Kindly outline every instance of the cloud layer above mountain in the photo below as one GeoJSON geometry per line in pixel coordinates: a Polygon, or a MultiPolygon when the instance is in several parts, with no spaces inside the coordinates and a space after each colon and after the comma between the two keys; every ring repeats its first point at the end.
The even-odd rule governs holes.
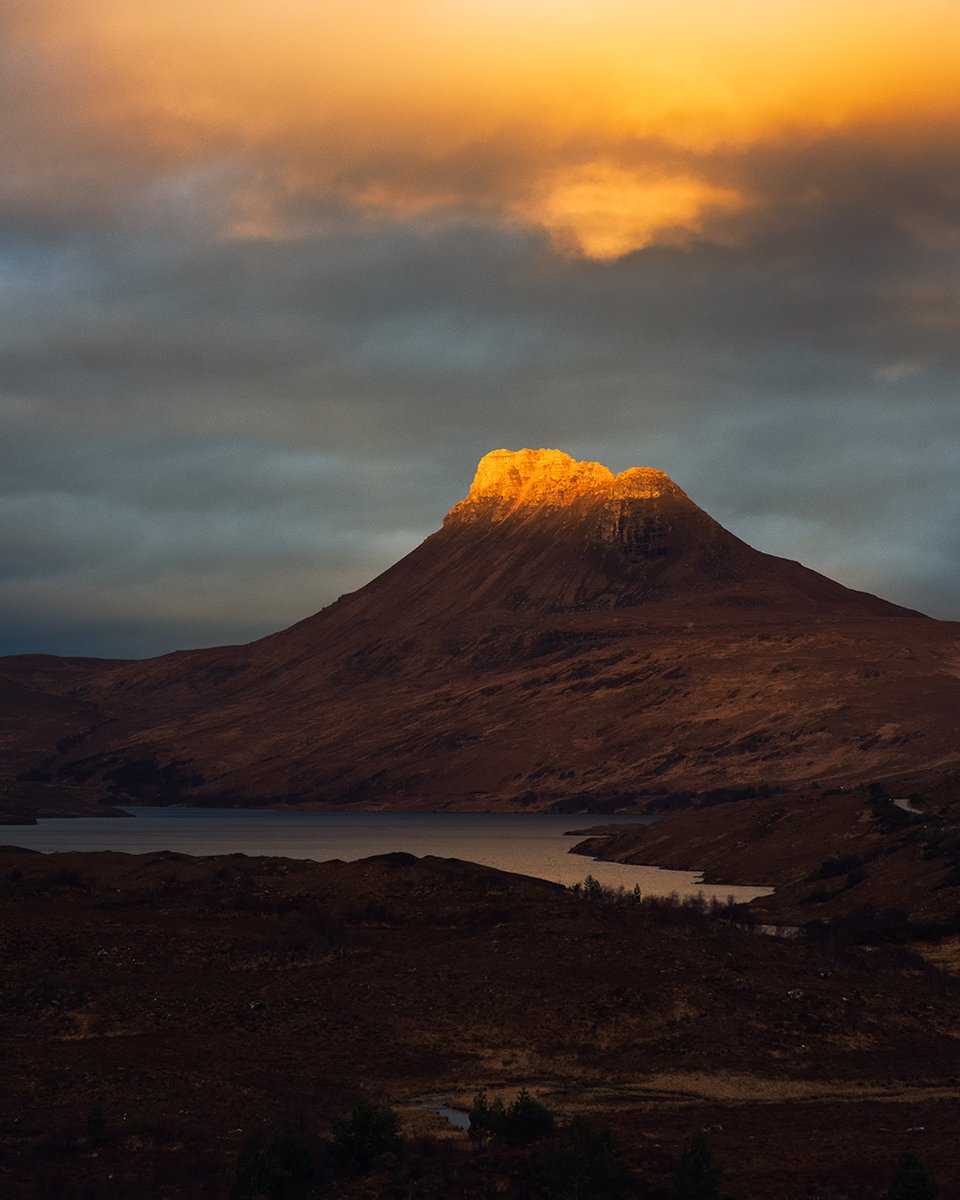
{"type": "Polygon", "coordinates": [[[754,544],[937,615],[960,617],[960,505],[955,468],[960,442],[960,12],[952,1],[821,4],[571,2],[506,5],[497,0],[209,1],[0,0],[0,104],[5,115],[0,202],[0,607],[5,649],[134,654],[254,636],[305,615],[374,574],[431,530],[466,489],[475,460],[494,446],[551,445],[610,464],[659,466],[723,523],[754,544]]]}

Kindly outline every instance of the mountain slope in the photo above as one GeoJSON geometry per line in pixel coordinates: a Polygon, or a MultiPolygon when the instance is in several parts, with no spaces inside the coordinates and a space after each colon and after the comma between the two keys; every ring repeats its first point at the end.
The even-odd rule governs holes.
{"type": "Polygon", "coordinates": [[[65,747],[34,754],[35,769],[54,779],[101,783],[123,793],[160,800],[256,801],[422,808],[603,807],[659,790],[742,784],[849,780],[944,767],[958,759],[956,715],[960,710],[960,629],[842,586],[799,565],[755,551],[716,523],[661,472],[634,468],[616,477],[598,463],[579,463],[557,451],[496,451],[482,459],[469,494],[422,545],[365,587],[285,631],[246,646],[182,653],[59,678],[46,659],[42,679],[20,660],[0,660],[0,675],[96,714],[65,747]]]}

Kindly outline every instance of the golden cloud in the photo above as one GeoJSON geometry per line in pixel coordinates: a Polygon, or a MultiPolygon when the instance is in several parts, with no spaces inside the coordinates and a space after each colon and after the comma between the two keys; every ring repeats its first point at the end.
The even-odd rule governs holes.
{"type": "Polygon", "coordinates": [[[296,237],[311,228],[311,206],[334,200],[370,220],[476,213],[541,228],[568,250],[604,260],[657,242],[720,234],[724,217],[761,203],[736,164],[756,146],[869,126],[893,145],[906,146],[924,129],[955,129],[960,97],[960,9],[953,0],[836,0],[785,0],[777,5],[751,0],[553,0],[483,0],[204,0],[111,0],[38,0],[21,11],[19,37],[30,38],[48,70],[32,102],[100,157],[154,161],[166,170],[226,157],[251,163],[222,205],[225,236],[296,237]]]}

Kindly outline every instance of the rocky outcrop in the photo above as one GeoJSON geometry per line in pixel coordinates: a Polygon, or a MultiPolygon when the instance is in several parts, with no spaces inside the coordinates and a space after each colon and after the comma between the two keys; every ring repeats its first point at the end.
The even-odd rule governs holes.
{"type": "Polygon", "coordinates": [[[605,466],[596,462],[579,462],[562,451],[551,449],[523,449],[516,451],[500,449],[489,453],[480,460],[468,495],[447,514],[444,525],[473,520],[502,520],[512,515],[528,515],[532,509],[538,512],[591,505],[613,505],[626,501],[652,501],[665,496],[689,501],[679,487],[663,472],[646,468],[632,468],[616,476],[605,466]]]}

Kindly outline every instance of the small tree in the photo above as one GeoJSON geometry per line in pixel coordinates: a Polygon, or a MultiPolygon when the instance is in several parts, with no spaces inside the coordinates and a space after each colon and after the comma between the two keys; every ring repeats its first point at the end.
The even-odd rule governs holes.
{"type": "Polygon", "coordinates": [[[898,1162],[887,1191],[884,1195],[884,1200],[939,1200],[939,1189],[931,1173],[921,1157],[913,1151],[904,1151],[898,1162]]]}
{"type": "Polygon", "coordinates": [[[402,1145],[398,1130],[398,1117],[388,1106],[376,1104],[368,1100],[361,1100],[352,1111],[350,1118],[334,1125],[334,1136],[330,1151],[332,1163],[342,1173],[348,1175],[364,1175],[392,1163],[400,1152],[402,1145]]]}
{"type": "Polygon", "coordinates": [[[529,1094],[526,1089],[522,1089],[506,1112],[503,1123],[502,1134],[504,1141],[513,1146],[526,1146],[551,1134],[556,1126],[553,1112],[529,1094]]]}
{"type": "Polygon", "coordinates": [[[612,1132],[606,1127],[594,1127],[577,1116],[563,1131],[555,1150],[544,1155],[542,1162],[544,1178],[551,1200],[625,1200],[633,1191],[632,1173],[612,1132]]]}
{"type": "Polygon", "coordinates": [[[230,1200],[252,1200],[257,1197],[267,1197],[279,1200],[304,1196],[314,1178],[313,1159],[304,1140],[294,1132],[276,1134],[266,1145],[255,1135],[246,1139],[239,1155],[234,1182],[229,1193],[230,1200]]]}
{"type": "Polygon", "coordinates": [[[262,1141],[253,1134],[245,1139],[238,1157],[234,1180],[229,1193],[229,1200],[245,1200],[258,1194],[259,1184],[259,1168],[263,1147],[262,1141]]]}
{"type": "Polygon", "coordinates": [[[583,894],[586,899],[597,899],[603,896],[603,885],[592,874],[588,874],[583,881],[583,894]]]}
{"type": "Polygon", "coordinates": [[[673,1200],[720,1200],[720,1173],[714,1163],[712,1146],[706,1130],[699,1130],[679,1156],[673,1179],[673,1200]]]}
{"type": "Polygon", "coordinates": [[[498,1097],[490,1104],[484,1091],[480,1091],[475,1095],[472,1107],[469,1111],[469,1122],[468,1135],[470,1139],[481,1144],[490,1138],[502,1134],[506,1115],[503,1103],[498,1097]]]}
{"type": "Polygon", "coordinates": [[[91,1146],[98,1149],[104,1145],[107,1139],[107,1122],[103,1103],[98,1100],[89,1108],[86,1119],[86,1134],[91,1146]]]}

